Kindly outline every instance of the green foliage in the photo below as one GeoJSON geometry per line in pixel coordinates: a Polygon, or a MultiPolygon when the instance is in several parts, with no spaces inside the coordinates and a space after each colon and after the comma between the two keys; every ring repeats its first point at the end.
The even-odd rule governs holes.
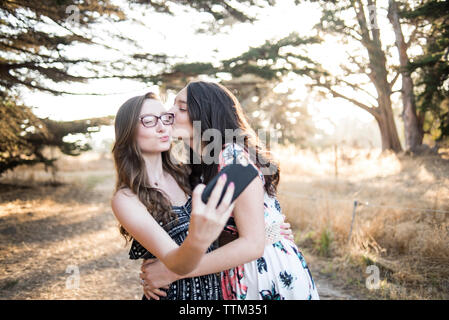
{"type": "MultiPolygon", "coordinates": [[[[56,146],[65,154],[78,155],[82,152],[90,149],[89,144],[80,140],[68,143],[64,138],[72,134],[88,134],[100,126],[113,124],[111,118],[86,119],[68,122],[59,122],[48,119],[39,119],[33,114],[30,108],[19,103],[18,94],[24,87],[33,90],[49,92],[56,95],[76,92],[66,92],[56,86],[61,83],[85,82],[90,79],[109,78],[137,79],[149,83],[157,83],[164,79],[170,79],[170,75],[161,76],[147,73],[149,64],[168,65],[168,57],[164,54],[138,53],[140,47],[133,39],[114,32],[114,28],[106,30],[100,29],[101,23],[107,21],[116,25],[127,20],[126,9],[138,10],[149,7],[156,13],[173,14],[172,6],[179,5],[210,14],[218,21],[224,19],[232,19],[239,22],[254,21],[255,18],[243,11],[254,6],[273,5],[273,0],[241,0],[237,9],[234,1],[228,0],[221,1],[215,0],[187,1],[185,0],[155,1],[134,0],[126,2],[122,8],[113,0],[95,1],[58,0],[42,1],[14,0],[16,1],[0,1],[0,95],[0,174],[19,165],[41,163],[51,166],[55,159],[48,159],[42,153],[44,146],[56,146]],[[113,51],[116,56],[120,51],[121,55],[113,61],[95,60],[86,55],[73,59],[72,45],[81,43],[113,51]],[[110,46],[107,40],[113,38],[133,45],[136,49],[131,52],[123,52],[110,46]],[[100,34],[106,39],[103,43],[100,34]]],[[[190,76],[199,73],[207,73],[212,66],[207,64],[178,65],[173,68],[172,77],[190,76]]]]}
{"type": "Polygon", "coordinates": [[[439,142],[449,141],[449,65],[448,57],[449,51],[449,2],[445,1],[426,1],[413,9],[405,9],[401,14],[408,23],[413,24],[426,40],[425,44],[423,48],[424,53],[412,60],[409,66],[410,71],[415,72],[416,105],[422,119],[424,132],[428,134],[435,140],[439,142]]]}
{"type": "Polygon", "coordinates": [[[0,97],[0,174],[7,170],[22,164],[35,164],[39,162],[43,162],[51,165],[52,159],[45,159],[39,151],[28,138],[33,133],[36,137],[41,136],[44,140],[48,135],[45,125],[32,113],[30,108],[22,105],[17,105],[14,98],[0,97]]]}
{"type": "Polygon", "coordinates": [[[4,92],[23,87],[59,94],[62,93],[48,84],[60,82],[83,82],[90,77],[72,72],[73,66],[82,65],[94,71],[106,66],[99,61],[92,61],[87,58],[73,59],[67,55],[67,48],[76,43],[95,44],[90,33],[86,32],[97,20],[92,13],[97,12],[101,15],[116,20],[124,19],[124,14],[121,9],[107,0],[101,5],[96,2],[81,2],[72,0],[36,2],[23,0],[0,2],[0,26],[2,30],[0,37],[0,90],[4,92]]]}
{"type": "MultiPolygon", "coordinates": [[[[247,51],[236,57],[219,62],[215,66],[210,63],[205,63],[197,62],[176,64],[157,76],[157,83],[171,88],[176,86],[180,78],[185,82],[201,75],[216,76],[221,73],[225,73],[237,79],[241,77],[249,75],[254,76],[270,81],[276,82],[280,81],[282,77],[290,72],[311,77],[321,73],[320,66],[312,59],[307,56],[307,46],[322,42],[317,36],[306,37],[302,37],[295,33],[291,34],[279,40],[267,41],[259,47],[251,47],[247,51]]],[[[142,82],[148,79],[141,78],[142,82]]]]}
{"type": "MultiPolygon", "coordinates": [[[[253,21],[257,19],[247,13],[251,7],[273,5],[273,0],[239,0],[239,10],[235,6],[234,1],[228,0],[223,1],[213,0],[189,1],[184,0],[154,1],[133,0],[127,2],[129,8],[117,6],[113,0],[95,1],[57,0],[40,2],[24,0],[0,2],[0,80],[0,91],[5,92],[23,86],[32,89],[58,94],[64,93],[54,85],[60,82],[83,82],[89,79],[108,78],[112,77],[138,79],[147,82],[153,82],[159,78],[142,71],[142,66],[154,63],[168,65],[167,56],[163,54],[156,54],[136,52],[121,52],[122,56],[114,61],[93,60],[87,56],[75,59],[70,57],[70,48],[73,44],[82,43],[114,51],[115,56],[119,50],[110,46],[107,40],[102,42],[98,36],[101,22],[108,21],[116,25],[127,20],[126,11],[150,8],[156,13],[173,14],[172,7],[178,5],[211,14],[218,22],[223,19],[232,19],[239,22],[253,21]]],[[[140,46],[133,40],[132,35],[125,37],[112,29],[100,30],[109,39],[121,40],[133,46],[138,50],[140,46]]]]}
{"type": "Polygon", "coordinates": [[[363,267],[370,266],[370,265],[374,265],[375,263],[370,257],[364,254],[360,256],[361,262],[363,267]]]}
{"type": "Polygon", "coordinates": [[[134,2],[148,4],[154,8],[156,12],[165,13],[173,15],[171,5],[176,4],[192,8],[196,11],[210,13],[216,22],[221,22],[225,19],[231,18],[239,22],[253,22],[257,18],[247,13],[251,7],[255,7],[271,6],[275,4],[275,0],[241,0],[237,1],[223,0],[197,0],[193,1],[189,0],[152,1],[138,0],[134,2]],[[238,3],[240,8],[245,7],[242,9],[237,9],[236,2],[238,3]]]}
{"type": "Polygon", "coordinates": [[[332,239],[332,235],[330,230],[326,228],[321,231],[320,237],[316,245],[316,249],[320,255],[325,256],[330,256],[331,250],[332,239]]]}
{"type": "Polygon", "coordinates": [[[306,49],[308,45],[316,44],[322,41],[317,37],[302,37],[295,33],[291,34],[277,41],[266,41],[261,47],[253,47],[239,56],[222,62],[222,71],[227,72],[236,77],[239,77],[246,74],[251,74],[269,80],[280,80],[280,77],[290,72],[294,72],[300,74],[309,74],[317,71],[315,62],[307,56],[307,51],[306,49]],[[295,53],[289,48],[294,48],[302,51],[302,54],[295,53]]]}
{"type": "Polygon", "coordinates": [[[317,36],[303,37],[294,32],[287,36],[278,40],[267,41],[259,47],[252,47],[238,56],[213,65],[209,63],[194,63],[178,64],[161,74],[157,83],[163,86],[164,90],[180,90],[189,81],[203,75],[219,78],[220,74],[224,73],[231,76],[231,80],[222,80],[222,84],[231,89],[238,99],[248,117],[251,127],[258,132],[265,133],[268,141],[270,136],[270,130],[274,129],[279,133],[278,140],[281,144],[292,143],[305,146],[307,138],[313,136],[317,131],[311,123],[306,104],[307,99],[300,101],[290,98],[294,90],[290,89],[285,92],[276,92],[275,88],[280,84],[282,77],[290,73],[315,77],[321,72],[318,64],[307,56],[307,47],[321,42],[317,36]]]}
{"type": "Polygon", "coordinates": [[[79,141],[71,142],[64,141],[65,137],[71,134],[88,134],[97,130],[100,125],[111,125],[113,122],[113,117],[109,117],[62,122],[47,119],[39,119],[32,112],[30,108],[23,105],[16,104],[16,98],[7,98],[0,98],[0,175],[4,172],[20,165],[33,165],[39,163],[43,163],[47,166],[51,166],[56,159],[44,157],[43,150],[45,146],[50,146],[57,147],[65,154],[76,156],[82,152],[91,149],[88,143],[79,141]]]}

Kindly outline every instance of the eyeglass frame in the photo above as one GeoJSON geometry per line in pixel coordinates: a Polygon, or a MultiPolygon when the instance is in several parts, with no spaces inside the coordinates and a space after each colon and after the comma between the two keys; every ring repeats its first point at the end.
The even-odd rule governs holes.
{"type": "Polygon", "coordinates": [[[145,128],[151,128],[157,126],[159,119],[163,125],[173,125],[175,118],[175,114],[171,112],[166,112],[158,116],[151,114],[146,114],[139,116],[139,119],[142,124],[145,128]],[[144,118],[148,116],[152,116],[156,118],[156,121],[154,125],[152,126],[148,126],[144,124],[143,119],[144,118]],[[165,124],[162,120],[162,116],[166,115],[168,114],[173,116],[173,122],[169,124],[165,124]]]}

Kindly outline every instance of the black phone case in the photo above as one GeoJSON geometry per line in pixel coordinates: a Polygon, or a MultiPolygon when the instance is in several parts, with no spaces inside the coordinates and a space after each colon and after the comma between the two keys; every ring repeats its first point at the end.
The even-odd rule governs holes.
{"type": "Polygon", "coordinates": [[[220,171],[207,185],[202,194],[202,201],[206,204],[214,188],[218,179],[222,174],[226,173],[227,179],[218,203],[220,204],[230,182],[234,182],[235,186],[232,202],[239,196],[250,183],[258,174],[257,170],[251,165],[244,166],[240,164],[229,164],[220,171]]]}

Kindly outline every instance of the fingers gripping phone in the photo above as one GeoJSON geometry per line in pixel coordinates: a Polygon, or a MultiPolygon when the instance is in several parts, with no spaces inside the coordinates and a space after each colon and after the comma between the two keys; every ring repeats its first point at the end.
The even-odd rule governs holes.
{"type": "Polygon", "coordinates": [[[217,183],[218,179],[221,175],[226,173],[227,179],[221,195],[217,206],[220,204],[230,182],[234,182],[235,187],[234,192],[231,203],[238,197],[258,174],[257,170],[251,165],[244,166],[240,164],[229,164],[220,171],[207,185],[203,191],[202,196],[202,202],[207,203],[212,191],[217,183]]]}

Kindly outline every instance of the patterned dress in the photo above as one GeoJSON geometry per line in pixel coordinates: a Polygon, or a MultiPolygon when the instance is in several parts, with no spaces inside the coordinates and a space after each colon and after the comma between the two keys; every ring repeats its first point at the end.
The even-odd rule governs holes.
{"type": "MultiPolygon", "coordinates": [[[[219,276],[216,274],[211,274],[203,276],[182,279],[172,283],[168,289],[166,297],[160,297],[161,300],[218,300],[223,299],[221,289],[219,276]]],[[[173,206],[173,211],[177,214],[178,222],[173,220],[164,225],[160,223],[174,241],[179,245],[184,241],[188,233],[192,203],[191,196],[183,206],[173,206]]],[[[137,241],[133,239],[129,253],[130,259],[148,259],[156,257],[149,252],[137,241]]],[[[209,252],[216,248],[212,244],[206,252],[209,252]]],[[[148,300],[144,294],[142,300],[148,300]]]]}
{"type": "MultiPolygon", "coordinates": [[[[289,299],[293,300],[320,299],[310,271],[302,254],[294,242],[279,236],[272,241],[267,241],[263,256],[258,259],[221,273],[221,279],[223,298],[227,300],[280,300],[289,299]]],[[[265,183],[263,174],[251,160],[247,152],[239,144],[226,144],[219,156],[219,170],[232,163],[251,164],[258,170],[260,179],[265,183]]],[[[266,234],[270,228],[275,229],[283,222],[283,218],[280,205],[276,197],[271,197],[265,191],[264,200],[264,215],[266,234]]],[[[237,229],[232,215],[224,230],[237,235],[237,229]]]]}

